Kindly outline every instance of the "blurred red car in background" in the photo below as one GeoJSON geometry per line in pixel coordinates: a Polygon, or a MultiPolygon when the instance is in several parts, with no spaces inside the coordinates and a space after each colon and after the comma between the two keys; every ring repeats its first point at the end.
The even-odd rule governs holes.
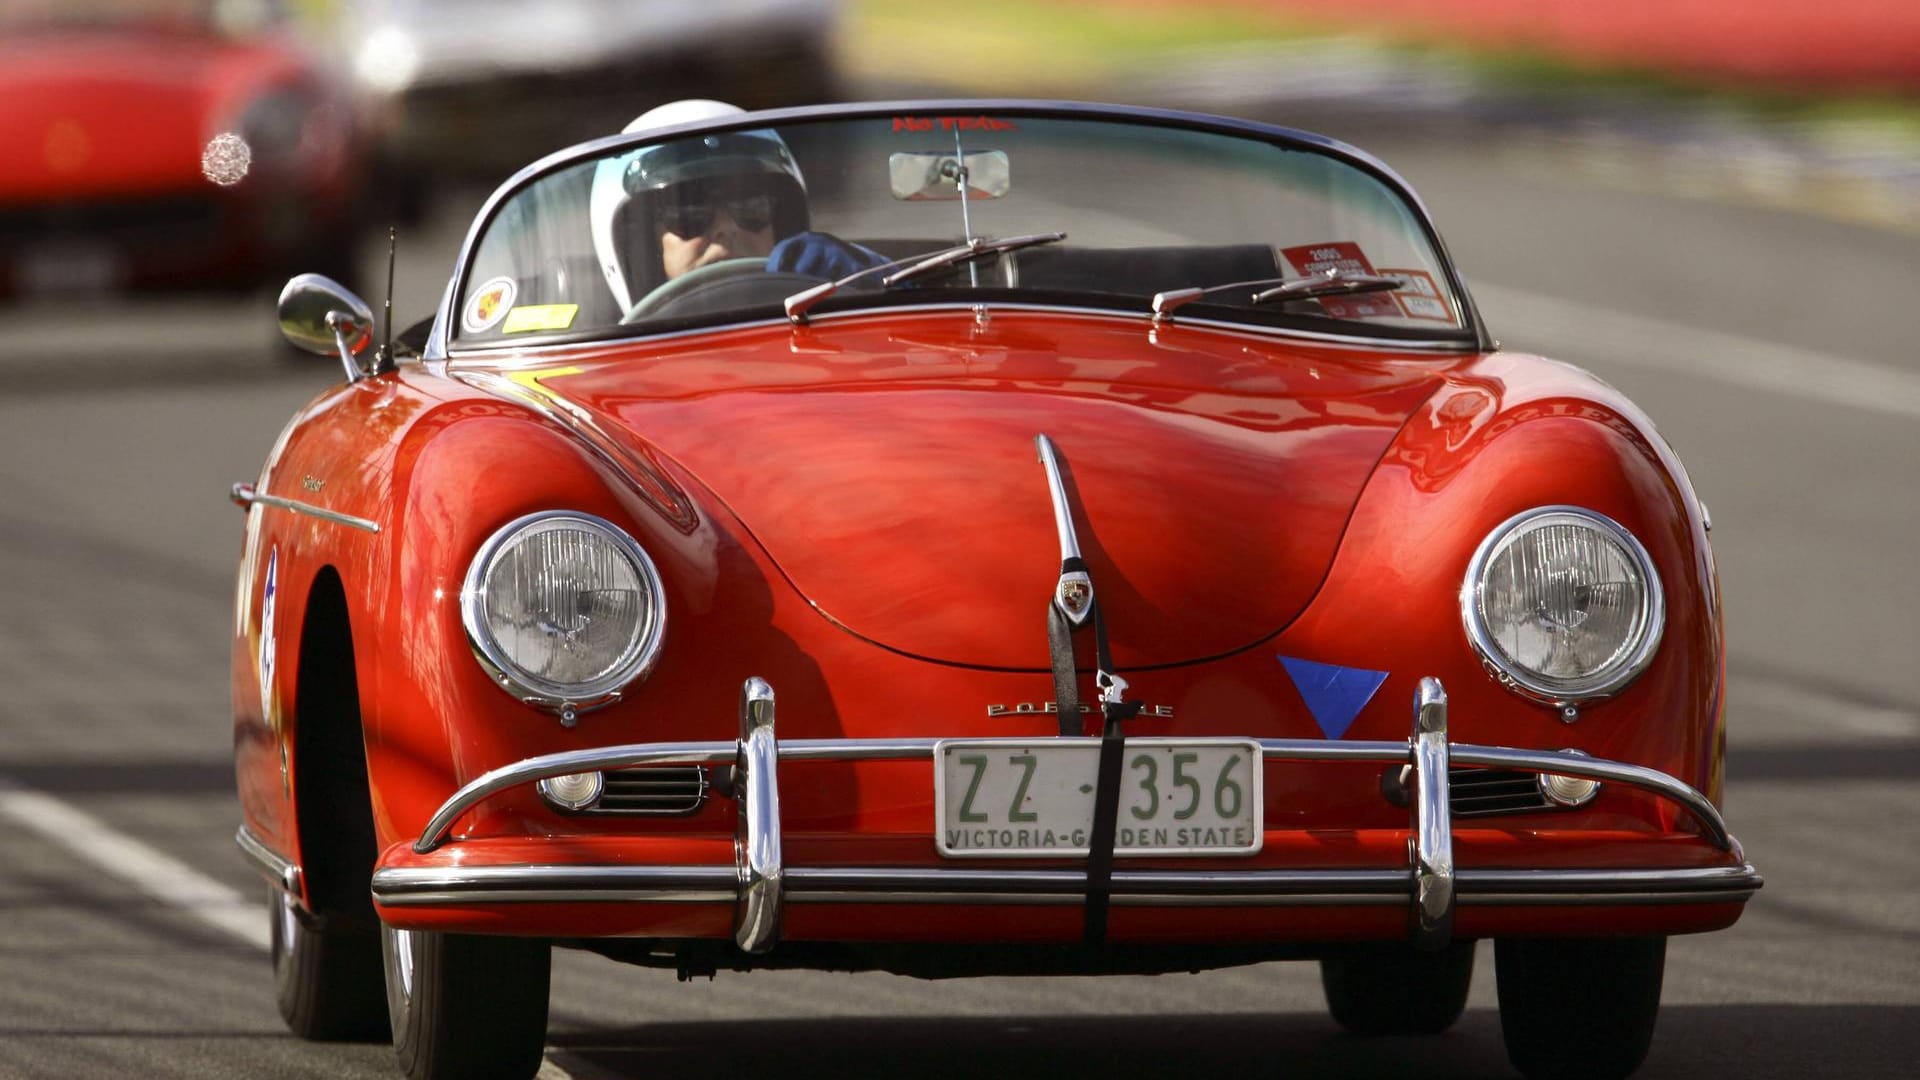
{"type": "Polygon", "coordinates": [[[0,173],[0,296],[174,288],[248,288],[285,267],[320,266],[351,280],[356,248],[355,210],[367,187],[365,141],[346,87],[296,38],[283,4],[268,0],[6,0],[0,10],[0,139],[8,152],[0,173]]]}

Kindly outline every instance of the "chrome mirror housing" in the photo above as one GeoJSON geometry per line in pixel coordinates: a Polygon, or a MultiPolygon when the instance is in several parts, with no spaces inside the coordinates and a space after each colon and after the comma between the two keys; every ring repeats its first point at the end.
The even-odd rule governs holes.
{"type": "Polygon", "coordinates": [[[277,305],[278,320],[283,334],[295,347],[321,355],[338,354],[350,383],[371,374],[354,359],[373,342],[374,320],[370,309],[364,301],[345,287],[323,275],[308,273],[293,277],[282,290],[277,305]]]}

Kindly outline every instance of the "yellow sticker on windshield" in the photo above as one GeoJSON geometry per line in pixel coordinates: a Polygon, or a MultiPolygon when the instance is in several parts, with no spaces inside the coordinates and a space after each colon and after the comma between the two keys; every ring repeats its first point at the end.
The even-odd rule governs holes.
{"type": "Polygon", "coordinates": [[[508,315],[502,327],[502,333],[564,330],[569,328],[580,307],[575,304],[524,305],[513,308],[508,315]]]}

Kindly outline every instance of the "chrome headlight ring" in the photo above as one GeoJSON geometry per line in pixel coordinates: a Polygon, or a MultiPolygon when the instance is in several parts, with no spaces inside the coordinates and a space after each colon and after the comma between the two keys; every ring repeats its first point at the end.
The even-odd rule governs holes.
{"type": "Polygon", "coordinates": [[[651,672],[664,639],[667,612],[661,578],[649,555],[622,529],[608,520],[584,512],[554,510],[525,515],[502,526],[482,544],[471,562],[461,593],[462,622],[476,658],[495,683],[526,704],[556,712],[569,727],[579,713],[617,701],[625,687],[651,672]],[[503,620],[499,603],[489,604],[496,571],[528,541],[559,533],[574,534],[563,539],[582,548],[600,544],[594,553],[615,577],[625,576],[632,588],[616,590],[583,586],[564,572],[548,575],[551,565],[539,564],[535,586],[568,610],[522,606],[516,619],[503,620]],[[617,647],[583,679],[561,679],[530,669],[503,638],[503,629],[524,639],[537,633],[572,644],[600,614],[594,608],[593,597],[631,593],[636,609],[632,627],[620,633],[617,647]]]}
{"type": "Polygon", "coordinates": [[[1461,612],[1468,640],[1490,674],[1509,689],[1540,702],[1561,706],[1612,696],[1628,685],[1649,666],[1662,638],[1666,612],[1660,579],[1644,546],[1622,525],[1595,511],[1571,505],[1549,505],[1530,509],[1507,519],[1489,533],[1474,552],[1461,587],[1461,612]],[[1592,530],[1602,542],[1611,544],[1619,561],[1636,575],[1640,594],[1631,614],[1630,631],[1607,658],[1590,672],[1572,677],[1557,677],[1529,667],[1502,648],[1496,628],[1490,624],[1486,592],[1488,574],[1495,561],[1530,534],[1554,526],[1570,526],[1592,530]]]}

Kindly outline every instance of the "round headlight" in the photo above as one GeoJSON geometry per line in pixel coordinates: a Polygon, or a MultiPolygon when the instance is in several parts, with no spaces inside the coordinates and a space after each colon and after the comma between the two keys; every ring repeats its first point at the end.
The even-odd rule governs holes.
{"type": "Polygon", "coordinates": [[[649,671],[664,636],[664,598],[656,568],[638,544],[611,522],[580,512],[545,512],[519,518],[500,529],[482,545],[469,570],[462,596],[463,621],[476,654],[498,682],[526,702],[571,713],[611,701],[625,685],[649,671]]]}
{"type": "Polygon", "coordinates": [[[1529,510],[1502,523],[1489,534],[1472,557],[1462,591],[1463,614],[1469,639],[1491,670],[1509,686],[1548,701],[1562,703],[1606,696],[1625,686],[1645,668],[1657,648],[1664,624],[1664,605],[1658,577],[1643,546],[1618,523],[1591,511],[1565,505],[1529,510]]]}

